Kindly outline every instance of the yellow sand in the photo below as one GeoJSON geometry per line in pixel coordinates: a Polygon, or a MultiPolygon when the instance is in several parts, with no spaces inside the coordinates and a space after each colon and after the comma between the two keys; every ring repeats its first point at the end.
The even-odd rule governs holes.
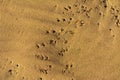
{"type": "Polygon", "coordinates": [[[0,0],[0,80],[120,80],[120,0],[0,0]]]}

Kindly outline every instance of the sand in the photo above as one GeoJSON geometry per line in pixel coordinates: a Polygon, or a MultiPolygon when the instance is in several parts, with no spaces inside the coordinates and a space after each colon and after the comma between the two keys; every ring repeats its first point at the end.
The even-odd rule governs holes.
{"type": "Polygon", "coordinates": [[[0,0],[0,80],[120,80],[120,0],[0,0]]]}

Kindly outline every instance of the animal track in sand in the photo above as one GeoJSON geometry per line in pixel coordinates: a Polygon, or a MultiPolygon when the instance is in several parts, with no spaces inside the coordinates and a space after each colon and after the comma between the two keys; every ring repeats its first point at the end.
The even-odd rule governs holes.
{"type": "MultiPolygon", "coordinates": [[[[1,17],[0,30],[0,73],[1,71],[0,77],[2,80],[94,80],[100,79],[111,80],[118,80],[117,78],[120,73],[118,69],[119,59],[119,43],[120,37],[119,39],[120,30],[119,32],[120,22],[120,11],[119,7],[111,4],[111,0],[72,0],[68,1],[64,0],[45,0],[47,1],[41,0],[33,0],[29,1],[21,0],[17,1],[13,0],[1,0],[0,4],[0,8],[2,12],[0,12],[1,17]],[[7,57],[8,59],[2,58],[7,57]],[[4,75],[6,78],[4,79],[4,75]]],[[[120,0],[115,0],[116,2],[120,0]]]]}

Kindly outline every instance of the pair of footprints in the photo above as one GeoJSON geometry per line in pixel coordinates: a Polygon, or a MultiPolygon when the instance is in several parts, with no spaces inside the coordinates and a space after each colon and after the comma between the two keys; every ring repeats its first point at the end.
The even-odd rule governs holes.
{"type": "Polygon", "coordinates": [[[63,70],[62,69],[62,73],[71,73],[70,69],[73,67],[73,64],[67,64],[63,70]]]}
{"type": "Polygon", "coordinates": [[[47,61],[45,60],[49,60],[49,57],[45,55],[34,54],[36,55],[34,56],[38,59],[47,61]]]}
{"type": "Polygon", "coordinates": [[[39,71],[44,74],[48,74],[48,70],[52,68],[52,65],[48,65],[47,67],[49,67],[47,69],[41,68],[39,68],[39,71]]]}

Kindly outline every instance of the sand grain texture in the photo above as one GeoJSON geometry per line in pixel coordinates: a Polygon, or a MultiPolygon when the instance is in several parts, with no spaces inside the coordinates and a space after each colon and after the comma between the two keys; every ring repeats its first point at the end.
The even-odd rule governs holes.
{"type": "Polygon", "coordinates": [[[120,0],[0,0],[0,80],[120,80],[120,23],[120,0]]]}

